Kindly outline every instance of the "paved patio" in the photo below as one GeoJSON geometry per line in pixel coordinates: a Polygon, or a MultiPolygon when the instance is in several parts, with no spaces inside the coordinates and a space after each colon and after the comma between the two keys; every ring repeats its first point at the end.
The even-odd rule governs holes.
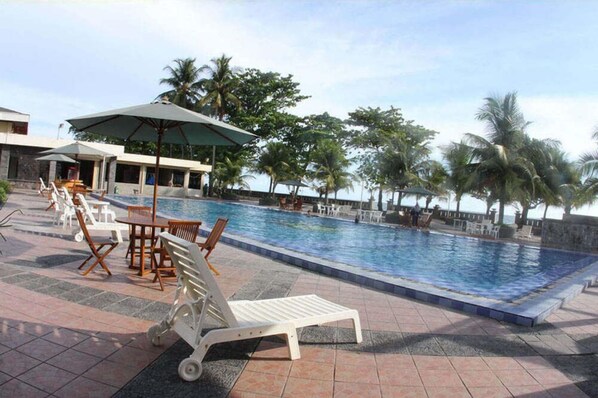
{"type": "Polygon", "coordinates": [[[351,343],[351,331],[345,322],[303,329],[300,334],[301,360],[288,361],[282,340],[271,338],[213,346],[204,362],[204,372],[198,382],[182,382],[177,373],[178,364],[192,349],[171,333],[164,347],[153,347],[145,338],[146,329],[167,312],[175,286],[171,282],[163,293],[149,275],[141,278],[125,265],[126,243],[119,246],[107,259],[114,275],[110,277],[98,270],[83,278],[76,267],[87,256],[87,245],[72,240],[68,231],[52,226],[52,211],[44,212],[46,201],[29,190],[11,193],[8,204],[0,211],[0,216],[19,206],[26,214],[14,217],[13,228],[2,228],[7,242],[0,241],[0,320],[0,396],[102,397],[107,396],[295,397],[597,397],[598,389],[598,288],[592,287],[549,317],[549,322],[532,329],[498,322],[387,294],[295,268],[221,244],[211,257],[222,274],[217,279],[226,295],[235,299],[255,299],[312,293],[359,310],[365,339],[361,345],[351,343]]]}

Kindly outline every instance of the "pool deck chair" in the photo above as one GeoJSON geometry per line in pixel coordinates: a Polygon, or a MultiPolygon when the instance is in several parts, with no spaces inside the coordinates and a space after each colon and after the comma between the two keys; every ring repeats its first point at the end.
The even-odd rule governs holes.
{"type": "Polygon", "coordinates": [[[222,218],[218,218],[215,224],[210,233],[204,242],[197,243],[201,250],[202,251],[207,251],[204,257],[209,267],[216,275],[220,275],[220,274],[213,265],[209,262],[208,258],[216,246],[228,222],[228,219],[222,218]]]}
{"type": "Polygon", "coordinates": [[[160,237],[176,268],[179,277],[173,305],[168,314],[160,323],[151,327],[148,331],[148,337],[154,345],[159,345],[162,335],[172,328],[194,349],[193,353],[179,364],[178,371],[181,378],[187,381],[197,380],[202,372],[202,361],[211,345],[218,343],[277,335],[283,335],[286,340],[290,359],[300,359],[300,353],[297,334],[297,328],[349,319],[353,322],[357,344],[362,341],[360,322],[357,310],[347,308],[323,299],[315,295],[311,295],[251,301],[227,301],[219,287],[197,245],[164,232],[160,237]],[[204,330],[209,317],[223,326],[217,329],[204,330]]]}
{"type": "MultiPolygon", "coordinates": [[[[83,218],[86,223],[86,229],[89,231],[110,231],[114,240],[120,243],[123,242],[122,231],[128,231],[128,225],[114,222],[100,222],[96,220],[84,196],[80,194],[76,194],[80,205],[79,209],[83,212],[83,218]]],[[[83,227],[81,230],[75,233],[74,236],[75,241],[80,242],[83,238],[83,227]]]]}
{"type": "Polygon", "coordinates": [[[80,209],[76,209],[76,216],[85,239],[92,253],[78,268],[80,271],[93,257],[95,260],[83,273],[84,276],[91,272],[98,264],[110,275],[112,275],[108,267],[105,262],[105,257],[120,243],[111,239],[92,238],[90,235],[85,222],[83,213],[80,209]]]}
{"type": "MultiPolygon", "coordinates": [[[[154,255],[155,275],[153,282],[159,281],[161,290],[164,291],[163,278],[173,277],[176,278],[176,268],[164,247],[156,247],[152,249],[152,254],[154,255]]],[[[186,240],[190,242],[195,242],[201,225],[201,221],[190,221],[168,220],[168,232],[175,236],[186,240]]]]}

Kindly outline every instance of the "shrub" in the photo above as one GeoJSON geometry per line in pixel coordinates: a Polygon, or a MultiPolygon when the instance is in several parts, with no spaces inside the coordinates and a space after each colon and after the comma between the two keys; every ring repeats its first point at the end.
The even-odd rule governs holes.
{"type": "Polygon", "coordinates": [[[0,187],[0,205],[1,205],[5,204],[8,198],[8,194],[3,187],[0,187]]]}
{"type": "Polygon", "coordinates": [[[223,194],[222,192],[221,198],[227,200],[231,200],[235,201],[239,200],[239,196],[234,193],[230,192],[224,192],[223,194]]]}
{"type": "Polygon", "coordinates": [[[274,206],[278,204],[278,200],[276,198],[268,197],[264,197],[259,200],[259,205],[266,206],[274,206]]]}
{"type": "Polygon", "coordinates": [[[0,180],[0,189],[3,189],[7,194],[11,192],[12,192],[12,187],[10,183],[8,181],[4,180],[0,180]]]}

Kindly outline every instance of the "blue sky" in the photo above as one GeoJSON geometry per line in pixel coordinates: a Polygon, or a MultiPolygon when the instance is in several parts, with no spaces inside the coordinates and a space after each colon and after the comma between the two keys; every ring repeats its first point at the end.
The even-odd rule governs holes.
{"type": "Polygon", "coordinates": [[[194,57],[200,65],[223,53],[233,57],[233,64],[294,75],[304,93],[312,97],[293,111],[301,115],[326,111],[342,118],[359,106],[401,107],[406,118],[440,133],[433,145],[437,146],[460,139],[464,132],[483,134],[484,126],[473,117],[487,95],[517,91],[524,116],[533,122],[528,131],[533,137],[559,139],[572,159],[592,148],[591,134],[598,124],[598,17],[598,1],[441,1],[370,1],[281,1],[131,1],[127,2],[107,1],[3,1],[0,43],[4,56],[0,66],[0,106],[31,114],[30,134],[55,137],[58,125],[69,117],[150,101],[165,88],[157,83],[165,76],[163,68],[177,58],[194,57]]]}

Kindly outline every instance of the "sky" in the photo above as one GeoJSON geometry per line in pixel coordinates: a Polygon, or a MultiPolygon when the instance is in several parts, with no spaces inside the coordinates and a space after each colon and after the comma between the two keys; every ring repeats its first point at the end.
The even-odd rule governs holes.
{"type": "MultiPolygon", "coordinates": [[[[269,1],[25,1],[4,0],[1,5],[0,44],[5,58],[0,63],[0,106],[31,115],[29,135],[56,137],[59,124],[70,117],[149,102],[167,88],[158,84],[166,74],[163,68],[177,58],[193,57],[200,66],[223,54],[232,57],[232,65],[293,75],[303,94],[311,96],[291,112],[302,115],[327,112],[342,119],[358,107],[400,107],[406,119],[439,132],[432,145],[437,158],[440,146],[460,140],[464,133],[485,134],[485,125],[474,118],[485,97],[516,91],[532,137],[559,139],[572,160],[597,147],[590,137],[598,125],[598,17],[598,2],[590,1],[340,1],[273,0],[269,1]]],[[[249,181],[254,190],[268,189],[265,178],[249,181]]],[[[355,192],[338,195],[360,199],[358,186],[355,192]]],[[[598,215],[596,208],[584,208],[581,213],[598,215]]],[[[478,210],[481,205],[472,200],[468,204],[478,210]]],[[[66,139],[66,127],[60,133],[66,139]]]]}

